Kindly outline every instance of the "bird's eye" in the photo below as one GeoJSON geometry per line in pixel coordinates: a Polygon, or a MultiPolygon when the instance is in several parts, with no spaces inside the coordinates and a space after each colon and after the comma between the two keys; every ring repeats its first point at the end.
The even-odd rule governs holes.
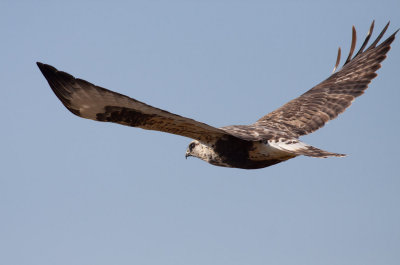
{"type": "Polygon", "coordinates": [[[195,143],[191,143],[189,146],[189,150],[192,151],[195,146],[195,143]]]}

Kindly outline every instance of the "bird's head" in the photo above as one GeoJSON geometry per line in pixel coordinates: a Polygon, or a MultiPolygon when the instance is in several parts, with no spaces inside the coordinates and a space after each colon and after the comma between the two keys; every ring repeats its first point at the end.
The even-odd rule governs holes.
{"type": "Polygon", "coordinates": [[[185,155],[186,159],[188,158],[186,157],[192,156],[196,157],[201,158],[202,149],[201,147],[202,143],[201,145],[196,139],[189,144],[185,155]]]}
{"type": "Polygon", "coordinates": [[[196,140],[193,140],[189,145],[186,151],[185,157],[187,158],[187,157],[191,156],[196,157],[208,162],[213,159],[216,154],[212,148],[208,146],[203,144],[196,140]]]}
{"type": "Polygon", "coordinates": [[[213,148],[213,145],[208,146],[210,145],[203,144],[196,140],[193,140],[189,145],[186,151],[185,157],[193,156],[205,161],[214,165],[225,166],[227,166],[221,163],[221,157],[217,154],[213,148]]]}

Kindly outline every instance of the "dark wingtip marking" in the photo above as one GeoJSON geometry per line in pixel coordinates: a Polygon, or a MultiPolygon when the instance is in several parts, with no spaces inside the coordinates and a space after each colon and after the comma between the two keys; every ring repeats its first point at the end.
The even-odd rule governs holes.
{"type": "Polygon", "coordinates": [[[367,36],[359,50],[355,56],[356,57],[363,52],[373,32],[375,20],[373,20],[370,27],[368,32],[367,35],[367,36]]]}
{"type": "Polygon", "coordinates": [[[36,63],[42,73],[46,78],[47,80],[47,76],[51,76],[49,75],[53,74],[57,72],[57,69],[50,65],[44,64],[40,62],[38,62],[36,63]]]}
{"type": "MultiPolygon", "coordinates": [[[[343,66],[350,62],[351,61],[359,55],[363,53],[366,46],[372,34],[374,27],[375,23],[374,19],[371,24],[367,35],[364,41],[359,50],[353,58],[352,57],[356,44],[356,31],[354,25],[352,28],[352,41],[350,51],[348,56],[343,66]]],[[[365,51],[365,52],[371,49],[374,49],[382,38],[389,26],[390,24],[390,20],[385,26],[376,39],[365,51]]],[[[395,38],[395,36],[400,29],[398,29],[389,37],[383,42],[381,43],[379,47],[382,47],[386,45],[388,46],[388,50],[384,50],[380,52],[382,53],[387,53],[387,52],[390,48],[390,44],[392,43],[395,38]]],[[[337,60],[337,66],[336,64],[333,73],[337,69],[339,57],[337,60]]]]}
{"type": "Polygon", "coordinates": [[[64,86],[68,85],[72,81],[75,79],[72,75],[58,70],[54,67],[50,65],[41,63],[40,61],[36,63],[49,85],[52,90],[65,107],[74,114],[80,116],[79,110],[71,108],[71,104],[70,99],[71,92],[65,89],[64,86]]]}
{"type": "Polygon", "coordinates": [[[367,50],[369,50],[375,48],[378,43],[383,36],[390,24],[390,20],[383,29],[376,39],[370,46],[367,50]]]}

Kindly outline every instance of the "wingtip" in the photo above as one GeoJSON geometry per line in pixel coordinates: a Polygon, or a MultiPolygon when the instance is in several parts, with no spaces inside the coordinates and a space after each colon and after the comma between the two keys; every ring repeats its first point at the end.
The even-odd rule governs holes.
{"type": "Polygon", "coordinates": [[[375,24],[375,20],[373,20],[370,26],[369,30],[367,34],[367,36],[372,34],[375,24]]]}
{"type": "Polygon", "coordinates": [[[40,70],[42,71],[46,68],[46,64],[45,64],[41,62],[36,62],[37,65],[40,70]]]}
{"type": "Polygon", "coordinates": [[[40,62],[36,62],[36,63],[39,68],[39,69],[50,68],[51,66],[47,64],[40,62]]]}
{"type": "Polygon", "coordinates": [[[37,65],[42,74],[46,76],[45,74],[46,70],[45,64],[44,64],[40,62],[36,62],[37,65]]]}
{"type": "Polygon", "coordinates": [[[36,63],[39,68],[39,69],[43,68],[44,64],[40,62],[36,62],[36,63]]]}
{"type": "Polygon", "coordinates": [[[340,64],[341,54],[341,47],[339,46],[337,55],[337,59],[332,73],[334,73],[339,65],[340,64]]]}
{"type": "Polygon", "coordinates": [[[351,61],[353,53],[354,53],[355,48],[357,39],[357,35],[356,30],[354,24],[352,27],[352,38],[351,45],[350,49],[349,54],[344,64],[345,65],[350,61],[351,61]]]}
{"type": "Polygon", "coordinates": [[[53,74],[59,71],[54,67],[50,65],[39,62],[36,62],[37,65],[40,70],[45,77],[47,78],[48,75],[53,74]]]}

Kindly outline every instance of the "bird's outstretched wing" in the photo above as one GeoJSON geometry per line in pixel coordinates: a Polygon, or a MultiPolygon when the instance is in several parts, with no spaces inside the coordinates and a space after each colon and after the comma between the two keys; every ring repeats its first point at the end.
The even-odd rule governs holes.
{"type": "MultiPolygon", "coordinates": [[[[342,68],[324,81],[311,89],[299,97],[287,103],[281,107],[258,120],[254,125],[264,127],[276,129],[293,133],[299,136],[308,134],[324,126],[325,123],[335,118],[347,108],[350,106],[353,100],[364,92],[371,80],[377,76],[376,71],[381,67],[381,63],[386,57],[387,52],[390,50],[390,45],[393,41],[398,30],[379,45],[377,45],[388,27],[389,22],[384,28],[375,41],[364,51],[373,30],[374,22],[372,22],[370,29],[366,38],[360,49],[356,55],[352,57],[355,48],[356,40],[356,32],[353,25],[352,43],[349,55],[342,68]]],[[[334,71],[336,70],[340,60],[340,49],[339,47],[338,57],[334,71]]]]}
{"type": "Polygon", "coordinates": [[[51,88],[67,109],[77,116],[98,121],[107,122],[112,122],[134,127],[139,127],[143,129],[160,131],[179,135],[195,139],[205,143],[225,136],[234,137],[222,130],[197,121],[168,112],[151,106],[126,96],[95,85],[81,79],[76,78],[69,74],[58,70],[50,65],[43,64],[38,62],[37,65],[47,80],[51,88]]]}

